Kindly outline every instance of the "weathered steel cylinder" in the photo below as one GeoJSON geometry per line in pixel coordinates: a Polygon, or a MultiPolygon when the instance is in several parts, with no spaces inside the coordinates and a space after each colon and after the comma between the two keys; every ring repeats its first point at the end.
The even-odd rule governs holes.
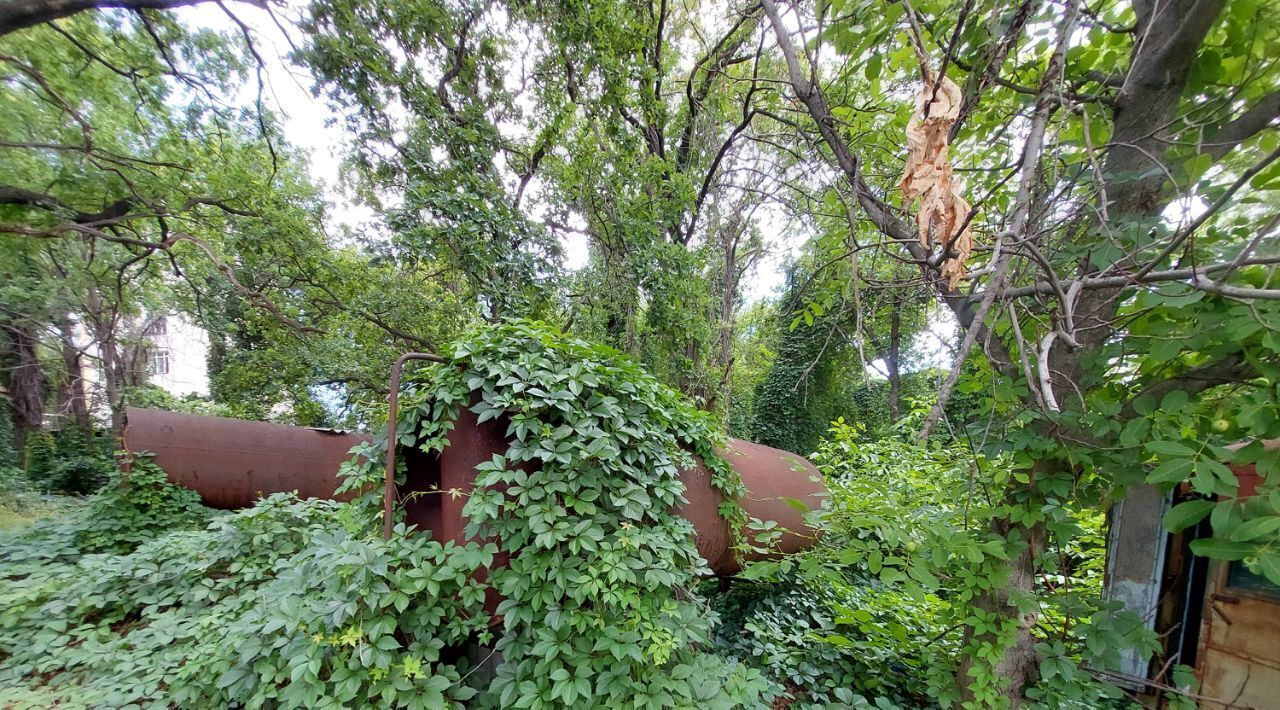
{"type": "MultiPolygon", "coordinates": [[[[221,508],[245,508],[266,494],[296,490],[301,497],[332,498],[339,483],[337,471],[353,446],[369,439],[362,435],[223,418],[130,408],[124,446],[135,454],[148,450],[173,483],[197,491],[206,505],[221,508]]],[[[470,410],[463,407],[442,453],[436,457],[413,449],[402,451],[407,478],[397,492],[406,512],[406,521],[442,540],[465,541],[463,507],[475,481],[475,467],[507,449],[506,423],[500,419],[480,423],[470,410]],[[461,495],[442,494],[453,490],[461,495]]],[[[776,522],[783,535],[776,549],[781,552],[796,552],[812,544],[815,533],[804,521],[806,511],[819,507],[826,492],[819,473],[809,462],[794,454],[732,438],[722,454],[741,476],[748,493],[740,502],[750,517],[776,522]]],[[[732,575],[741,568],[735,556],[727,523],[718,515],[722,497],[711,485],[710,472],[700,463],[681,473],[687,502],[676,511],[695,525],[697,549],[717,575],[732,575]]]]}
{"type": "MultiPolygon", "coordinates": [[[[468,408],[461,408],[453,429],[448,436],[448,445],[438,457],[427,457],[413,451],[406,459],[406,483],[400,487],[400,498],[405,501],[406,521],[431,532],[436,539],[465,542],[463,508],[474,485],[476,466],[507,450],[507,423],[503,417],[483,422],[468,408]],[[461,495],[406,495],[426,491],[458,491],[461,495]]],[[[827,492],[817,469],[799,455],[732,438],[722,456],[741,476],[748,493],[739,502],[749,516],[765,521],[774,521],[783,534],[775,549],[780,552],[796,552],[813,544],[817,532],[804,521],[807,511],[819,508],[827,492]]],[[[740,570],[740,561],[735,557],[728,525],[718,512],[723,498],[711,485],[710,472],[701,463],[681,473],[687,502],[676,511],[694,525],[698,550],[715,574],[729,576],[740,570]]]]}
{"type": "Polygon", "coordinates": [[[174,484],[197,491],[205,505],[222,509],[246,508],[263,496],[279,492],[297,491],[300,497],[332,499],[339,482],[337,472],[341,464],[351,458],[350,448],[370,438],[361,434],[139,408],[128,408],[124,437],[125,448],[132,453],[152,452],[156,463],[174,484]]]}

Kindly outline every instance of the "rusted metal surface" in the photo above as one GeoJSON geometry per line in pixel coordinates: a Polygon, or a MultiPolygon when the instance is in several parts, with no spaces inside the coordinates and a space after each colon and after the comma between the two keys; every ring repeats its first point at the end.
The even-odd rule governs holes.
{"type": "MultiPolygon", "coordinates": [[[[804,458],[792,453],[738,439],[730,439],[728,448],[720,453],[740,475],[747,491],[740,503],[748,515],[763,521],[775,521],[783,533],[776,550],[783,553],[792,553],[810,547],[816,539],[817,532],[804,521],[809,511],[819,508],[828,492],[820,474],[814,466],[804,458]]],[[[737,572],[737,567],[717,571],[723,574],[737,572]]]]}
{"type": "MultiPolygon", "coordinates": [[[[507,450],[507,418],[500,417],[481,423],[471,409],[464,407],[448,436],[448,445],[434,461],[425,456],[409,468],[399,496],[406,511],[406,522],[430,532],[438,540],[466,541],[462,509],[474,486],[476,466],[507,450]]],[[[740,503],[750,517],[776,522],[783,533],[777,552],[795,552],[811,545],[817,533],[803,521],[808,510],[817,509],[827,493],[817,470],[809,462],[791,453],[732,438],[722,456],[741,476],[748,492],[740,503]]],[[[712,486],[709,472],[700,462],[681,473],[687,502],[676,511],[695,526],[697,549],[717,575],[733,575],[742,567],[732,548],[728,525],[718,512],[723,498],[712,486]]]]}
{"type": "MultiPolygon", "coordinates": [[[[737,439],[730,439],[727,448],[719,452],[741,477],[748,493],[740,502],[749,517],[776,522],[782,535],[775,552],[789,553],[798,551],[811,545],[817,533],[804,520],[807,511],[819,508],[827,492],[818,472],[808,461],[792,453],[737,439]]],[[[700,462],[695,467],[681,472],[687,503],[677,508],[677,512],[695,525],[697,549],[716,575],[729,576],[739,572],[742,561],[754,561],[770,554],[753,553],[744,560],[739,560],[733,549],[729,527],[718,511],[724,497],[711,485],[711,474],[700,462]]]]}
{"type": "Polygon", "coordinates": [[[395,487],[396,453],[398,446],[398,404],[401,376],[404,364],[410,360],[422,360],[444,363],[445,359],[432,353],[411,352],[404,354],[397,358],[392,367],[388,407],[387,449],[385,454],[386,470],[384,488],[384,539],[390,539],[393,526],[393,517],[390,513],[394,504],[396,493],[395,487]]]}
{"type": "Polygon", "coordinates": [[[1251,708],[1272,708],[1280,704],[1280,588],[1266,586],[1265,581],[1253,577],[1236,562],[1215,562],[1209,592],[1206,596],[1197,661],[1197,674],[1201,682],[1201,695],[1219,700],[1228,707],[1251,708]]]}
{"type": "Polygon", "coordinates": [[[303,498],[334,498],[339,481],[337,472],[341,464],[351,458],[350,448],[369,439],[363,435],[217,417],[185,414],[150,409],[128,408],[124,438],[125,449],[135,453],[154,452],[154,462],[164,470],[173,483],[197,491],[206,505],[226,509],[248,507],[264,495],[295,490],[303,498]]]}
{"type": "MultiPolygon", "coordinates": [[[[239,420],[131,408],[124,441],[131,452],[151,451],[172,482],[197,491],[207,505],[222,508],[246,507],[265,494],[297,490],[302,497],[332,498],[339,482],[336,473],[352,447],[369,439],[365,436],[239,420]]],[[[387,486],[383,501],[388,510],[398,504],[404,506],[406,521],[442,541],[465,542],[465,519],[461,511],[475,484],[475,467],[508,449],[505,417],[482,423],[464,406],[448,438],[448,445],[438,457],[412,449],[389,448],[387,486]],[[406,481],[396,487],[393,474],[397,455],[405,458],[406,481]]],[[[740,502],[750,517],[776,522],[783,533],[777,551],[794,552],[811,544],[816,533],[803,522],[806,510],[818,508],[826,491],[815,468],[798,455],[732,438],[722,454],[742,478],[749,493],[740,502]]],[[[723,497],[711,486],[710,473],[700,463],[681,473],[687,502],[676,511],[695,525],[697,549],[717,575],[733,575],[743,562],[735,557],[727,524],[718,514],[723,497]]],[[[390,441],[395,441],[395,430],[389,426],[390,441]]]]}

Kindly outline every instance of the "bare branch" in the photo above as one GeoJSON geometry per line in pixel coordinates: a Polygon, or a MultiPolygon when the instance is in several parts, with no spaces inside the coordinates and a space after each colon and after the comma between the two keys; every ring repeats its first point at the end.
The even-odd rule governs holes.
{"type": "MultiPolygon", "coordinates": [[[[1203,279],[1208,275],[1245,266],[1280,264],[1280,255],[1246,259],[1238,263],[1234,260],[1230,262],[1218,263],[1203,267],[1192,267],[1150,272],[1139,278],[1132,274],[1115,276],[1086,278],[1075,281],[1081,290],[1090,291],[1102,289],[1112,289],[1138,285],[1177,281],[1189,282],[1193,278],[1203,279]]],[[[1053,286],[1045,281],[1031,285],[1005,289],[996,296],[997,300],[1008,300],[1037,295],[1050,295],[1055,293],[1053,286]]],[[[976,302],[985,296],[986,290],[967,297],[976,302]]]]}

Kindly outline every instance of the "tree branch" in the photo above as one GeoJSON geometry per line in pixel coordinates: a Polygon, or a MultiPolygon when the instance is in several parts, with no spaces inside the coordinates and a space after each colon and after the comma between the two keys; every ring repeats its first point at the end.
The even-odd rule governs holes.
{"type": "MultiPolygon", "coordinates": [[[[1140,277],[1131,274],[1114,276],[1085,278],[1076,282],[1082,290],[1090,291],[1173,281],[1189,281],[1193,279],[1200,279],[1202,283],[1206,275],[1237,268],[1241,266],[1272,265],[1280,264],[1280,256],[1269,256],[1243,260],[1238,263],[1234,260],[1230,262],[1217,263],[1206,267],[1192,267],[1150,272],[1140,277]]],[[[1006,289],[997,294],[997,300],[1008,300],[1037,295],[1053,295],[1055,291],[1053,285],[1047,282],[1041,282],[1032,285],[1006,289]]],[[[968,296],[971,301],[977,301],[984,297],[985,290],[968,296]]]]}
{"type": "MultiPolygon", "coordinates": [[[[92,9],[117,9],[140,10],[147,9],[162,10],[198,4],[209,0],[0,0],[0,36],[19,30],[66,17],[92,9]]],[[[263,0],[238,0],[264,9],[267,3],[263,0]]]]}
{"type": "Polygon", "coordinates": [[[1272,125],[1273,121],[1280,116],[1280,89],[1265,96],[1242,114],[1221,127],[1204,142],[1201,147],[1216,160],[1222,157],[1239,144],[1272,125]]]}
{"type": "Polygon", "coordinates": [[[1149,397],[1158,402],[1167,394],[1174,391],[1181,390],[1193,395],[1216,386],[1238,382],[1249,379],[1256,376],[1256,371],[1239,353],[1229,355],[1219,360],[1190,369],[1178,375],[1163,378],[1147,387],[1125,403],[1119,415],[1121,420],[1128,420],[1138,416],[1134,406],[1135,401],[1142,397],[1149,397]]]}

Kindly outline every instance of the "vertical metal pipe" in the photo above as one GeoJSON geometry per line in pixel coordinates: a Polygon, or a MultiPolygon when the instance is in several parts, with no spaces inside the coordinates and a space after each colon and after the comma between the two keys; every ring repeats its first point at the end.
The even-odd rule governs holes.
{"type": "Polygon", "coordinates": [[[409,360],[423,360],[442,363],[448,362],[445,358],[431,353],[412,352],[401,355],[393,364],[391,376],[388,413],[388,436],[386,456],[386,476],[384,492],[384,539],[390,539],[393,527],[393,511],[395,500],[395,455],[397,443],[398,417],[398,395],[400,387],[401,375],[404,363],[409,360]]]}

